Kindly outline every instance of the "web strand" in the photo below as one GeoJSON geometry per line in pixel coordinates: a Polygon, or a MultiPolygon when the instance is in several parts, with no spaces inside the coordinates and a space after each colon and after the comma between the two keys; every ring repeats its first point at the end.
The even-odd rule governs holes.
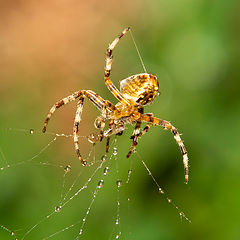
{"type": "Polygon", "coordinates": [[[136,49],[138,55],[141,62],[141,64],[145,73],[147,73],[147,71],[142,58],[139,50],[136,43],[132,33],[131,28],[130,31],[129,31],[133,42],[136,49]]]}
{"type": "Polygon", "coordinates": [[[144,167],[147,171],[149,176],[151,177],[155,184],[158,188],[159,193],[163,195],[165,195],[167,202],[173,206],[178,212],[181,219],[183,218],[189,222],[190,224],[191,222],[191,221],[185,214],[172,200],[172,199],[167,196],[156,180],[152,174],[150,170],[147,166],[145,162],[141,157],[139,153],[137,151],[138,156],[140,159],[144,167]]]}

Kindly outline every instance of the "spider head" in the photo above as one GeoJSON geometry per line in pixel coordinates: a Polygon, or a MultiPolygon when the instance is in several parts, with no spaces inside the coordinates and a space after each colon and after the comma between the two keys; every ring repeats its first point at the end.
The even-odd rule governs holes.
{"type": "Polygon", "coordinates": [[[138,105],[146,105],[152,103],[152,102],[157,95],[159,95],[159,85],[156,76],[146,73],[142,73],[144,74],[139,74],[131,76],[125,79],[120,82],[120,90],[124,97],[132,102],[133,102],[138,105]]]}

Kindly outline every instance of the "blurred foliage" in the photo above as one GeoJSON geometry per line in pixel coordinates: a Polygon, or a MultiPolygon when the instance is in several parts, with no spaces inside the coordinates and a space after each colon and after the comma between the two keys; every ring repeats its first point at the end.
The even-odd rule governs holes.
{"type": "MultiPolygon", "coordinates": [[[[155,116],[171,121],[182,133],[190,158],[190,182],[187,186],[183,183],[184,176],[180,153],[170,133],[157,128],[152,128],[149,133],[140,140],[138,152],[145,161],[160,184],[191,220],[192,224],[179,220],[177,212],[157,192],[157,188],[142,167],[136,153],[133,159],[134,170],[129,188],[122,191],[121,219],[123,239],[225,239],[232,240],[239,239],[240,205],[239,179],[240,163],[239,133],[240,101],[239,94],[240,60],[239,1],[174,0],[168,1],[157,0],[87,1],[37,1],[17,0],[0,2],[0,110],[1,119],[0,149],[9,163],[14,163],[29,159],[50,141],[50,137],[38,135],[29,135],[4,129],[9,127],[40,130],[46,113],[51,105],[57,100],[79,89],[92,89],[103,97],[116,102],[106,88],[103,79],[106,47],[124,27],[130,25],[148,71],[158,76],[162,95],[150,106],[146,107],[146,112],[153,112],[155,116]],[[132,199],[130,207],[125,203],[128,196],[132,199]]],[[[0,224],[15,230],[26,231],[25,227],[37,222],[53,209],[60,195],[62,183],[62,172],[54,168],[25,164],[0,172],[0,224]]],[[[115,214],[116,193],[111,192],[111,187],[98,195],[86,226],[86,239],[107,239],[112,231],[115,214]]],[[[120,80],[128,76],[143,71],[130,35],[121,41],[114,54],[112,77],[114,83],[118,86],[120,80]]],[[[51,234],[51,225],[60,229],[82,218],[90,200],[93,186],[71,204],[70,211],[38,228],[28,239],[40,239],[51,234]]],[[[70,163],[79,170],[72,144],[69,139],[59,139],[38,161],[55,161],[62,165],[70,163]]],[[[75,103],[64,108],[53,117],[49,127],[50,131],[71,133],[75,103]]],[[[130,163],[124,157],[130,145],[129,137],[133,127],[129,127],[125,134],[118,139],[120,169],[122,174],[126,174],[130,163]]],[[[87,134],[93,130],[93,121],[98,113],[90,103],[85,104],[81,134],[87,134]]],[[[8,239],[12,238],[4,231],[0,231],[0,239],[8,239]]],[[[55,239],[68,239],[72,232],[55,237],[55,239]]],[[[103,154],[104,144],[97,148],[98,155],[103,154]]],[[[4,165],[4,157],[0,155],[0,166],[4,165]]],[[[91,174],[86,170],[85,179],[91,174]]],[[[87,151],[89,146],[83,143],[87,151]]]]}

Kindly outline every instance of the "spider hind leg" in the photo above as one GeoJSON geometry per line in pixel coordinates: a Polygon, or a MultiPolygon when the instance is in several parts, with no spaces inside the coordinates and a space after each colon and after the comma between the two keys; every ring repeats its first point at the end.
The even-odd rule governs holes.
{"type": "Polygon", "coordinates": [[[153,125],[157,125],[161,126],[165,129],[167,129],[171,131],[173,133],[175,141],[176,141],[181,151],[183,158],[183,162],[185,174],[185,182],[187,185],[189,177],[188,171],[189,173],[188,158],[187,151],[182,140],[178,131],[170,122],[153,117],[146,114],[142,114],[140,118],[141,120],[152,124],[153,125]]]}

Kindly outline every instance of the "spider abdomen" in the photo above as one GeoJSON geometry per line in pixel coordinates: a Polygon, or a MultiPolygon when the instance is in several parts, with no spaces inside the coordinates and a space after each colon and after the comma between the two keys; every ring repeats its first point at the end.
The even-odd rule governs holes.
{"type": "Polygon", "coordinates": [[[154,99],[158,93],[159,87],[158,81],[156,77],[156,76],[146,73],[141,73],[143,74],[139,74],[131,76],[125,79],[120,82],[120,90],[123,96],[127,99],[139,105],[145,105],[151,103],[154,99]]]}

